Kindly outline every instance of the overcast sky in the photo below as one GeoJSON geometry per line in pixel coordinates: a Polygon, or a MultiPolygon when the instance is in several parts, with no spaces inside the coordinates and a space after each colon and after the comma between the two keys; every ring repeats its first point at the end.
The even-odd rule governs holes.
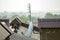
{"type": "Polygon", "coordinates": [[[20,11],[27,12],[28,10],[28,3],[32,4],[31,5],[31,11],[34,12],[38,12],[42,11],[42,12],[55,11],[60,11],[60,0],[0,0],[0,12],[6,11],[11,12],[22,12],[20,11]]]}

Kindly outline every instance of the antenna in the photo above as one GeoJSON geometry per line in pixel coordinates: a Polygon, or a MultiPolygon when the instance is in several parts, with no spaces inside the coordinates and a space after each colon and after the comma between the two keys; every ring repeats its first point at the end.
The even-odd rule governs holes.
{"type": "Polygon", "coordinates": [[[32,4],[28,3],[29,7],[28,5],[30,15],[29,13],[30,22],[31,20],[32,22],[31,17],[31,5],[32,4]]]}

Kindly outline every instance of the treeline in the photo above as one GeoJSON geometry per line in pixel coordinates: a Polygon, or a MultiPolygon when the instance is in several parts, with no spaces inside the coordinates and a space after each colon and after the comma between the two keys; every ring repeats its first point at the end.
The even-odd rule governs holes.
{"type": "Polygon", "coordinates": [[[49,12],[47,14],[46,12],[45,18],[60,18],[60,14],[53,14],[49,12]]]}

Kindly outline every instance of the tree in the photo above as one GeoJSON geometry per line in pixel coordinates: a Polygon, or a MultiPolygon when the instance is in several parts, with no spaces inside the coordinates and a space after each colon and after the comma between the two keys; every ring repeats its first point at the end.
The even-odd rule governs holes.
{"type": "Polygon", "coordinates": [[[46,12],[45,18],[53,18],[53,14],[48,12],[47,14],[46,12]]]}
{"type": "Polygon", "coordinates": [[[19,15],[14,14],[9,18],[12,20],[17,17],[19,17],[19,15]]]}
{"type": "Polygon", "coordinates": [[[3,19],[4,17],[4,19],[8,17],[4,16],[6,15],[2,16],[3,19]]]}
{"type": "Polygon", "coordinates": [[[46,12],[45,18],[60,18],[60,15],[54,14],[53,16],[53,14],[48,12],[47,14],[46,12]]]}
{"type": "Polygon", "coordinates": [[[28,23],[29,19],[28,18],[30,17],[27,17],[24,15],[18,17],[23,21],[21,22],[28,23]]]}

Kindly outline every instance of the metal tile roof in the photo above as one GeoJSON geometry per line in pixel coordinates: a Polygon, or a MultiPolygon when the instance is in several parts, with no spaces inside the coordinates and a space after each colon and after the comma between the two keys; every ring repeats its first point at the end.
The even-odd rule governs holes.
{"type": "Polygon", "coordinates": [[[0,40],[4,40],[8,35],[10,35],[0,24],[0,40]]]}
{"type": "Polygon", "coordinates": [[[21,24],[21,20],[20,20],[17,18],[16,18],[9,24],[11,25],[15,24],[19,24],[20,25],[21,24]]]}
{"type": "Polygon", "coordinates": [[[8,25],[5,25],[1,23],[0,24],[0,40],[4,40],[10,35],[13,33],[7,26],[8,25]]]}
{"type": "Polygon", "coordinates": [[[10,40],[35,40],[37,39],[30,38],[22,35],[14,34],[10,36],[10,40]]]}
{"type": "Polygon", "coordinates": [[[60,19],[38,19],[38,24],[40,28],[60,28],[60,19]]]}

